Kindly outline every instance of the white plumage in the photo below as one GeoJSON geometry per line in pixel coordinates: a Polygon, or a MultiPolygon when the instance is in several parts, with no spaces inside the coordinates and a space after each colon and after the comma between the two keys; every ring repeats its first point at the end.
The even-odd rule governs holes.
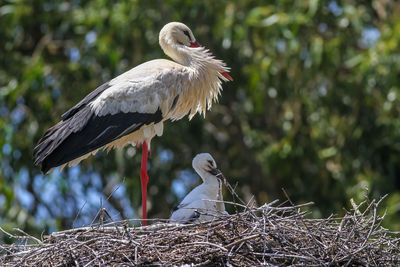
{"type": "Polygon", "coordinates": [[[213,220],[216,217],[227,213],[223,202],[222,189],[222,185],[225,179],[221,172],[218,170],[215,162],[211,155],[207,153],[203,153],[197,155],[192,162],[193,167],[203,180],[203,183],[192,190],[174,210],[170,218],[170,222],[175,223],[180,223],[201,222],[213,220]]]}
{"type": "MultiPolygon", "coordinates": [[[[57,167],[71,166],[102,149],[110,149],[130,144],[143,147],[141,177],[143,191],[147,186],[147,155],[152,137],[162,135],[164,120],[177,120],[188,114],[190,119],[197,113],[204,115],[206,111],[217,98],[221,90],[221,80],[232,80],[228,73],[228,69],[223,62],[214,58],[209,51],[199,45],[196,41],[191,31],[186,25],[176,22],[171,22],[164,26],[159,35],[159,43],[164,52],[174,60],[157,59],[142,64],[122,74],[97,88],[76,105],[62,115],[62,119],[58,124],[47,130],[44,136],[38,143],[34,150],[35,165],[42,165],[42,172],[46,173],[57,167]]],[[[145,194],[142,201],[145,218],[145,194]]]]}

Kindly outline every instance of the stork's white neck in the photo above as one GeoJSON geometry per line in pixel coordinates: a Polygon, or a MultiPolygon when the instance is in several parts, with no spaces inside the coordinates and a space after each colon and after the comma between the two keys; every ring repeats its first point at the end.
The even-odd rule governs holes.
{"type": "Polygon", "coordinates": [[[199,174],[203,181],[203,185],[207,187],[207,191],[213,196],[215,197],[215,200],[219,201],[215,203],[218,211],[223,212],[225,211],[225,207],[223,202],[222,189],[223,184],[222,181],[213,175],[207,172],[202,169],[199,169],[195,168],[196,172],[199,174]]]}
{"type": "Polygon", "coordinates": [[[198,173],[202,180],[203,180],[204,184],[216,186],[218,185],[218,178],[206,171],[202,168],[200,167],[194,166],[195,171],[198,173]]]}
{"type": "Polygon", "coordinates": [[[190,57],[188,52],[185,48],[169,42],[167,44],[163,39],[161,42],[160,40],[160,45],[166,55],[168,56],[176,62],[180,64],[185,66],[189,66],[190,62],[190,57]]]}

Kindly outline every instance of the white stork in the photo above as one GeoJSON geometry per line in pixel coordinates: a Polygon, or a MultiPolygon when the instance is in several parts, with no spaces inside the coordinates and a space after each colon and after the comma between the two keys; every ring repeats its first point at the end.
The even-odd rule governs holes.
{"type": "Polygon", "coordinates": [[[168,119],[177,120],[188,114],[190,119],[197,113],[205,115],[206,110],[210,109],[212,102],[216,100],[222,89],[221,80],[225,81],[232,80],[225,63],[214,58],[208,50],[200,46],[187,26],[178,22],[172,22],[165,25],[159,33],[159,43],[165,54],[175,60],[158,59],[146,62],[122,74],[100,86],[89,94],[77,104],[61,116],[61,121],[49,129],[39,141],[33,152],[35,165],[41,164],[41,169],[44,174],[59,166],[63,167],[77,164],[82,160],[102,149],[109,150],[116,147],[120,148],[128,144],[135,145],[142,148],[141,182],[142,186],[142,204],[144,224],[146,224],[147,212],[146,206],[148,177],[147,172],[147,158],[151,140],[156,135],[161,136],[163,132],[163,122],[168,119]]]}
{"type": "Polygon", "coordinates": [[[192,166],[202,179],[203,183],[192,190],[174,210],[170,218],[170,223],[185,223],[209,221],[219,215],[226,214],[222,193],[222,183],[227,181],[220,171],[211,155],[207,153],[200,153],[192,160],[192,166]]]}

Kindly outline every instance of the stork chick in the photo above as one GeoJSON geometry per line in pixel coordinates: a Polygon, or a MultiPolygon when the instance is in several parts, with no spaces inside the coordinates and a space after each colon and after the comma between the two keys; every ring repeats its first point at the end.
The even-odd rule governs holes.
{"type": "Polygon", "coordinates": [[[222,184],[226,182],[225,178],[220,171],[211,155],[207,153],[202,153],[195,156],[192,162],[192,166],[199,175],[203,181],[203,183],[192,190],[174,210],[170,218],[170,222],[175,223],[186,223],[210,221],[216,217],[227,213],[223,202],[222,189],[222,184]]]}

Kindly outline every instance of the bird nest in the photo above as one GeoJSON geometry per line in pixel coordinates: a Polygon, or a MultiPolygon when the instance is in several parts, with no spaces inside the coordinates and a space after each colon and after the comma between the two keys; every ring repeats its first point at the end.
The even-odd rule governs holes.
{"type": "Polygon", "coordinates": [[[307,219],[308,212],[304,211],[311,203],[296,205],[285,202],[274,201],[257,208],[251,208],[246,205],[233,204],[242,211],[233,215],[220,217],[210,222],[182,225],[170,224],[158,222],[146,227],[131,227],[132,220],[99,224],[95,226],[79,228],[54,233],[39,240],[19,230],[22,234],[17,236],[1,230],[18,241],[11,245],[1,245],[0,266],[94,266],[178,265],[203,266],[277,266],[342,266],[386,266],[400,265],[400,239],[398,233],[392,233],[380,226],[384,216],[378,216],[377,211],[378,201],[365,201],[358,205],[352,203],[354,208],[342,217],[331,216],[324,219],[307,219]]]}

